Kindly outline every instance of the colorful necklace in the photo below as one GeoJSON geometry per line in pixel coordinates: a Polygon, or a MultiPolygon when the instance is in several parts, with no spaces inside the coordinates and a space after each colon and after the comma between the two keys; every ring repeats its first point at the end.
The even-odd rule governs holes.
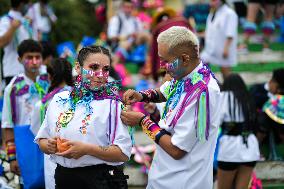
{"type": "Polygon", "coordinates": [[[82,83],[82,79],[81,75],[79,75],[76,82],[75,83],[74,87],[71,91],[69,98],[64,99],[62,98],[57,101],[61,104],[65,104],[68,103],[69,105],[69,109],[59,115],[58,120],[56,123],[56,132],[59,132],[62,127],[67,127],[68,123],[73,119],[75,110],[78,105],[83,105],[86,109],[85,113],[85,117],[82,121],[82,125],[79,130],[82,134],[86,134],[87,133],[87,129],[86,129],[89,124],[91,114],[93,113],[93,109],[90,105],[93,100],[97,100],[112,99],[117,101],[121,101],[120,97],[117,94],[121,86],[121,81],[118,81],[110,82],[103,86],[97,89],[93,90],[91,90],[83,81],[82,83]]]}

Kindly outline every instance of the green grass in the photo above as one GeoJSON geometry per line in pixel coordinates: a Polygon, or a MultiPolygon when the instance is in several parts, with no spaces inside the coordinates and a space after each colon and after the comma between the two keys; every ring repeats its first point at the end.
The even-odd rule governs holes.
{"type": "MultiPolygon", "coordinates": [[[[249,44],[248,46],[248,50],[251,52],[261,52],[263,48],[262,44],[249,44]]],[[[270,49],[272,49],[274,51],[284,51],[284,43],[273,43],[271,44],[270,45],[270,49]]]]}

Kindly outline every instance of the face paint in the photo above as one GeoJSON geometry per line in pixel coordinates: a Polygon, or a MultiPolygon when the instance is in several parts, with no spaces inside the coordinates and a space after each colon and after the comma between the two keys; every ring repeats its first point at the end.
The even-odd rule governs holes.
{"type": "Polygon", "coordinates": [[[85,75],[89,75],[93,77],[93,76],[98,77],[103,77],[104,79],[108,79],[109,73],[109,71],[105,71],[101,70],[97,71],[89,70],[85,70],[87,69],[82,68],[82,74],[85,75]]]}
{"type": "Polygon", "coordinates": [[[105,83],[103,82],[107,82],[109,74],[109,71],[105,71],[101,70],[97,71],[89,70],[82,68],[81,73],[82,71],[82,81],[86,87],[91,89],[93,90],[97,90],[105,83]],[[97,86],[92,86],[92,82],[94,77],[99,78],[102,80],[102,83],[97,86]]]}
{"type": "Polygon", "coordinates": [[[182,63],[179,58],[175,59],[172,63],[168,63],[164,61],[160,61],[160,67],[165,68],[170,75],[175,78],[179,77],[179,76],[183,75],[184,71],[184,70],[179,67],[181,67],[181,63],[182,63]]]}
{"type": "Polygon", "coordinates": [[[39,59],[34,58],[32,59],[24,59],[23,62],[24,67],[31,72],[35,73],[39,70],[39,66],[38,65],[42,64],[41,63],[41,60],[39,59]],[[36,68],[32,66],[36,65],[37,67],[36,68]]]}

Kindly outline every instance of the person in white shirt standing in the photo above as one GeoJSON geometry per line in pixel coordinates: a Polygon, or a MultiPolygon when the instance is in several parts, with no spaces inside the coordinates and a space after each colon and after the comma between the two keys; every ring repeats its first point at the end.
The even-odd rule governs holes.
{"type": "Polygon", "coordinates": [[[200,57],[207,63],[215,65],[220,66],[223,77],[224,78],[231,73],[231,68],[237,64],[237,51],[238,21],[238,17],[234,10],[229,7],[225,2],[225,0],[210,0],[211,11],[207,18],[206,28],[205,33],[205,46],[203,51],[200,57]]]}
{"type": "Polygon", "coordinates": [[[18,164],[18,160],[16,157],[17,152],[15,150],[15,137],[14,131],[16,127],[23,127],[31,124],[31,117],[32,111],[36,102],[42,98],[47,91],[49,85],[47,75],[39,75],[39,69],[42,62],[42,54],[41,56],[42,49],[39,43],[33,40],[24,40],[18,47],[19,60],[23,65],[25,69],[25,72],[14,77],[9,84],[5,89],[4,94],[3,106],[2,119],[2,125],[1,125],[4,136],[3,142],[7,149],[7,153],[8,159],[10,163],[11,171],[17,173],[15,174],[20,175],[20,168],[18,164]]]}
{"type": "Polygon", "coordinates": [[[32,20],[32,25],[33,29],[36,33],[37,40],[42,41],[48,41],[49,39],[49,33],[51,32],[52,26],[57,20],[57,18],[49,4],[49,0],[41,0],[38,2],[33,4],[29,9],[26,15],[26,16],[32,20]]]}
{"type": "Polygon", "coordinates": [[[136,17],[132,16],[132,14],[134,7],[133,3],[129,0],[123,0],[121,7],[118,13],[110,19],[108,26],[107,33],[108,40],[110,41],[113,50],[117,48],[120,41],[128,41],[127,43],[132,44],[130,43],[134,42],[139,32],[141,32],[143,28],[141,23],[136,17]]]}
{"type": "Polygon", "coordinates": [[[218,170],[217,174],[218,184],[218,189],[229,189],[234,188],[239,189],[248,188],[254,166],[259,159],[260,155],[258,141],[254,133],[255,123],[255,116],[256,112],[251,98],[243,80],[238,74],[230,74],[224,81],[221,94],[223,100],[219,110],[222,130],[222,134],[219,143],[218,158],[218,170]]]}
{"type": "Polygon", "coordinates": [[[132,143],[127,128],[122,122],[120,118],[122,102],[117,94],[119,87],[117,81],[107,83],[109,74],[111,59],[110,51],[100,46],[83,47],[79,52],[78,59],[75,68],[78,74],[74,87],[71,92],[67,91],[62,92],[54,96],[49,105],[45,115],[45,118],[35,139],[44,153],[50,154],[53,160],[57,165],[55,172],[55,183],[57,189],[74,188],[118,189],[127,189],[127,177],[117,165],[121,165],[129,159],[131,152],[132,143]]]}
{"type": "Polygon", "coordinates": [[[12,78],[16,75],[24,72],[24,68],[22,64],[18,61],[17,48],[22,41],[26,39],[33,38],[33,31],[29,21],[25,18],[23,16],[28,0],[11,0],[11,8],[9,12],[0,19],[0,48],[4,48],[3,62],[2,63],[3,77],[7,86],[12,78]]]}
{"type": "Polygon", "coordinates": [[[145,133],[156,142],[157,146],[151,167],[149,172],[147,189],[170,189],[175,188],[180,189],[184,188],[189,189],[208,189],[213,188],[213,158],[217,139],[218,129],[218,114],[220,90],[218,84],[209,68],[205,66],[199,58],[199,43],[197,37],[187,28],[178,26],[174,26],[159,34],[157,39],[158,45],[158,53],[162,62],[173,78],[170,82],[166,82],[158,89],[151,89],[144,91],[137,92],[133,90],[127,90],[123,97],[126,104],[131,104],[138,101],[151,102],[166,102],[160,123],[152,121],[150,117],[144,115],[143,113],[131,111],[123,111],[121,117],[124,123],[131,126],[140,125],[145,133]]]}

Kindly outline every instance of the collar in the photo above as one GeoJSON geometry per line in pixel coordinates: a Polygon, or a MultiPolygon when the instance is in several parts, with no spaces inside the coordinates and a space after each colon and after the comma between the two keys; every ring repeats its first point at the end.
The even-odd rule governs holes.
{"type": "Polygon", "coordinates": [[[203,64],[200,60],[200,63],[196,66],[194,70],[189,73],[189,74],[185,76],[180,80],[185,80],[192,77],[192,76],[195,72],[199,72],[197,71],[203,67],[203,64]]]}

